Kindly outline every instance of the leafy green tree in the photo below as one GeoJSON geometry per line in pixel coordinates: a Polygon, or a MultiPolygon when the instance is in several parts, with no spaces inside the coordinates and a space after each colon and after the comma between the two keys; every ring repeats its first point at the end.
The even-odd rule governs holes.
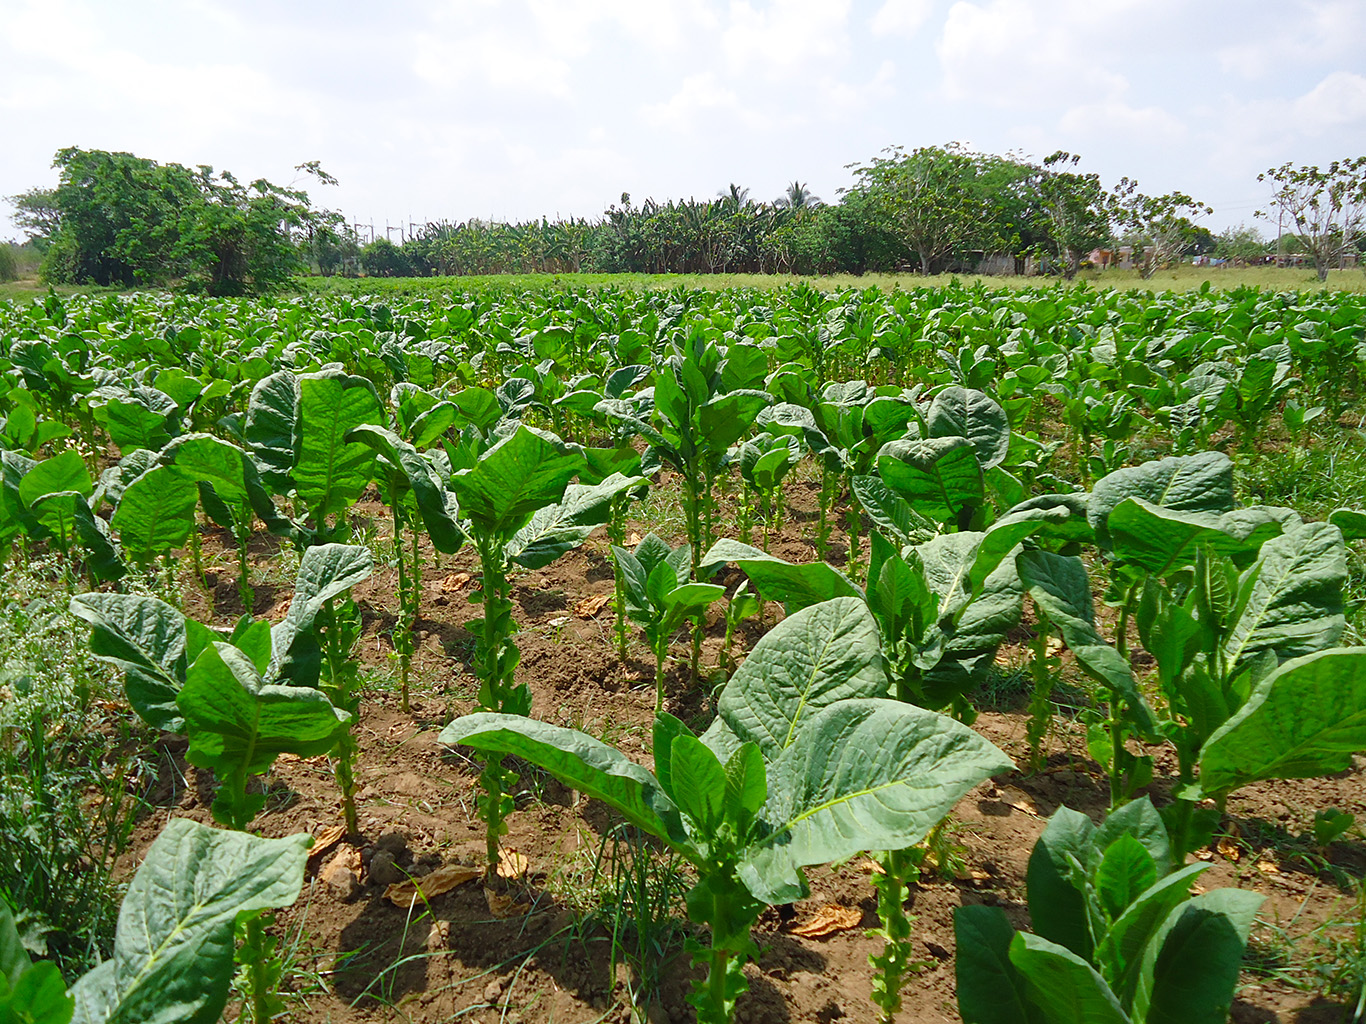
{"type": "MultiPolygon", "coordinates": [[[[1326,281],[1328,269],[1340,262],[1343,256],[1356,250],[1355,241],[1366,220],[1366,155],[1332,162],[1325,170],[1315,166],[1294,167],[1290,162],[1259,175],[1258,182],[1270,180],[1279,187],[1271,202],[1271,208],[1288,217],[1308,254],[1313,257],[1319,281],[1326,281]]],[[[1254,216],[1267,217],[1267,212],[1259,211],[1254,216]]]]}
{"type": "MultiPolygon", "coordinates": [[[[162,164],[132,154],[70,148],[58,151],[53,164],[61,173],[55,189],[33,189],[10,200],[17,210],[15,222],[48,245],[40,272],[47,282],[129,286],[178,282],[217,295],[255,293],[277,288],[304,266],[294,236],[320,218],[305,192],[260,179],[244,185],[232,175],[203,165],[193,171],[179,164],[162,164]]],[[[327,184],[336,182],[313,163],[298,168],[327,184]]]]}
{"type": "Polygon", "coordinates": [[[1037,185],[1041,211],[1049,241],[1063,267],[1064,277],[1069,280],[1073,278],[1086,254],[1109,239],[1110,227],[1106,204],[1106,193],[1097,174],[1081,174],[1065,169],[1077,164],[1081,157],[1062,151],[1057,151],[1045,159],[1037,185]]]}
{"type": "Polygon", "coordinates": [[[380,237],[367,245],[360,251],[360,263],[367,276],[409,277],[414,275],[414,268],[403,248],[396,246],[387,238],[380,237]]]}
{"type": "Polygon", "coordinates": [[[907,153],[899,147],[891,147],[867,165],[853,169],[858,182],[854,189],[866,193],[887,218],[895,235],[919,260],[921,273],[930,274],[933,265],[979,234],[989,211],[978,189],[971,184],[977,169],[973,156],[957,143],[942,147],[922,147],[907,153]]]}
{"type": "Polygon", "coordinates": [[[1145,254],[1140,265],[1140,272],[1145,279],[1151,277],[1159,267],[1167,265],[1190,244],[1196,231],[1195,218],[1214,212],[1211,208],[1180,192],[1173,192],[1157,197],[1151,197],[1139,192],[1137,181],[1122,178],[1109,197],[1110,216],[1120,226],[1129,230],[1131,239],[1152,250],[1145,254]]]}
{"type": "Polygon", "coordinates": [[[1240,224],[1235,227],[1226,228],[1215,237],[1214,255],[1219,258],[1237,260],[1249,260],[1268,255],[1268,243],[1257,228],[1240,224]]]}

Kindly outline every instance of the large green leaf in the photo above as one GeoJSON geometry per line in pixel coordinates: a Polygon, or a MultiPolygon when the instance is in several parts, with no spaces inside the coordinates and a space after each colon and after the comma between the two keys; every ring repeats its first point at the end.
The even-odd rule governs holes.
{"type": "Polygon", "coordinates": [[[888,684],[877,625],[866,603],[857,598],[841,597],[808,607],[787,617],[760,640],[721,692],[718,702],[719,720],[742,740],[756,743],[767,762],[775,760],[793,741],[806,720],[822,708],[845,698],[885,696],[888,684]]]}
{"type": "Polygon", "coordinates": [[[263,472],[278,493],[283,493],[289,486],[293,467],[297,458],[299,422],[300,387],[298,379],[291,371],[281,370],[258,381],[248,399],[244,428],[245,440],[264,467],[263,472]]]}
{"type": "Polygon", "coordinates": [[[905,439],[888,442],[877,454],[877,472],[888,485],[907,501],[915,512],[935,522],[953,522],[964,509],[980,506],[984,500],[983,474],[972,442],[961,436],[917,440],[905,439]]]}
{"type": "Polygon", "coordinates": [[[459,501],[461,512],[470,518],[479,530],[506,540],[527,524],[536,511],[561,501],[569,481],[578,471],[583,460],[578,454],[565,451],[524,426],[519,426],[513,434],[485,452],[473,468],[455,473],[451,482],[459,501]]]}
{"type": "Polygon", "coordinates": [[[1233,509],[1233,469],[1231,460],[1221,452],[1208,451],[1196,455],[1171,457],[1117,470],[1100,479],[1094,486],[1088,503],[1087,518],[1096,533],[1097,542],[1105,549],[1110,545],[1108,522],[1110,515],[1120,503],[1129,498],[1141,498],[1157,506],[1182,511],[1222,513],[1233,509]]]}
{"type": "Polygon", "coordinates": [[[959,1015],[967,1024],[1048,1024],[1039,1009],[1030,1002],[1024,979],[1010,961],[1009,952],[1015,932],[1001,907],[972,904],[954,909],[955,953],[954,963],[959,1015]]]}
{"type": "Polygon", "coordinates": [[[1253,782],[1266,779],[1318,777],[1349,769],[1354,753],[1366,750],[1366,647],[1327,650],[1288,662],[1259,682],[1244,706],[1206,741],[1200,756],[1200,786],[1209,794],[1225,793],[1253,782]]]}
{"type": "Polygon", "coordinates": [[[379,457],[410,491],[424,526],[436,550],[449,554],[458,551],[465,539],[458,523],[453,496],[446,491],[430,462],[412,445],[385,428],[367,424],[348,432],[347,440],[361,443],[373,448],[379,457]]]}
{"type": "Polygon", "coordinates": [[[64,492],[74,492],[86,498],[92,496],[94,488],[84,462],[77,451],[70,449],[54,457],[32,465],[19,484],[18,495],[24,506],[31,506],[43,495],[64,492]]]}
{"type": "Polygon", "coordinates": [[[73,1014],[74,1000],[67,994],[66,985],[56,964],[49,962],[33,963],[23,945],[8,904],[0,897],[0,1022],[7,1024],[68,1024],[73,1014]]]}
{"type": "Polygon", "coordinates": [[[239,516],[249,511],[261,519],[274,532],[283,533],[289,524],[277,511],[264,485],[255,463],[247,453],[231,443],[203,433],[186,435],[173,441],[162,453],[161,460],[189,480],[212,487],[214,493],[224,502],[237,509],[239,516]]]}
{"type": "Polygon", "coordinates": [[[199,494],[196,484],[167,466],[157,466],[137,478],[126,488],[110,522],[119,533],[120,543],[134,561],[145,565],[157,556],[183,545],[194,527],[199,494]]]}
{"type": "Polygon", "coordinates": [[[1235,560],[1245,560],[1254,556],[1264,543],[1282,533],[1285,521],[1277,510],[1257,508],[1236,510],[1220,514],[1166,509],[1140,498],[1128,498],[1115,507],[1108,520],[1111,547],[1117,559],[1158,576],[1165,576],[1173,570],[1194,564],[1198,548],[1202,547],[1235,560]]]}
{"type": "Polygon", "coordinates": [[[1281,660],[1322,650],[1333,645],[1346,627],[1341,591],[1346,581],[1345,547],[1339,528],[1321,522],[1294,526],[1263,545],[1258,561],[1239,578],[1239,597],[1232,626],[1223,648],[1229,666],[1238,666],[1268,650],[1274,651],[1281,660]]]}
{"type": "Polygon", "coordinates": [[[127,892],[120,911],[112,958],[80,979],[71,990],[76,999],[75,1024],[214,1024],[225,1007],[233,974],[235,926],[241,914],[291,905],[301,890],[310,836],[297,835],[282,839],[262,839],[244,833],[210,828],[184,818],[175,818],[151,845],[127,892]]]}
{"type": "Polygon", "coordinates": [[[1085,864],[1097,830],[1088,816],[1061,805],[1051,817],[1029,858],[1026,875],[1027,893],[1033,927],[1040,936],[1065,947],[1084,959],[1090,960],[1093,948],[1085,900],[1080,889],[1071,881],[1074,860],[1079,866],[1085,864]]]}
{"type": "Polygon", "coordinates": [[[1249,932],[1255,916],[1265,897],[1259,893],[1226,888],[1195,896],[1174,911],[1146,946],[1132,1006],[1134,1018],[1148,1024],[1223,1024],[1227,1021],[1249,932]]]}
{"type": "Polygon", "coordinates": [[[769,766],[769,796],[761,815],[773,831],[748,850],[739,865],[740,878],[757,898],[773,903],[790,902],[805,891],[799,868],[846,858],[862,850],[906,848],[921,840],[975,784],[1013,766],[1009,758],[977,733],[950,718],[897,701],[855,698],[832,704],[807,719],[794,740],[769,766]]]}
{"type": "Polygon", "coordinates": [[[803,563],[790,563],[749,545],[725,537],[715,543],[701,559],[703,574],[728,562],[734,562],[746,573],[759,593],[767,599],[782,601],[790,613],[838,597],[863,597],[863,592],[840,571],[821,560],[803,563]]]}
{"type": "Polygon", "coordinates": [[[930,438],[936,438],[957,436],[967,438],[972,444],[981,467],[985,470],[1001,464],[1008,456],[1010,441],[1010,426],[1005,411],[989,396],[978,390],[953,386],[944,389],[935,396],[926,415],[930,438]]]}
{"type": "Polygon", "coordinates": [[[375,453],[366,444],[345,441],[346,433],[363,424],[384,422],[382,409],[372,383],[366,378],[348,375],[336,368],[303,375],[298,380],[299,435],[293,477],[297,494],[315,516],[326,516],[343,510],[359,498],[372,476],[375,453]]]}
{"type": "Polygon", "coordinates": [[[296,577],[294,595],[285,618],[272,628],[273,667],[272,674],[279,673],[297,638],[311,628],[318,613],[327,601],[337,597],[373,573],[373,559],[368,548],[359,545],[325,544],[308,547],[301,558],[296,577]]]}
{"type": "Polygon", "coordinates": [[[877,527],[902,546],[923,543],[937,534],[938,530],[935,524],[914,510],[906,500],[892,490],[880,477],[868,475],[857,475],[852,478],[852,491],[865,512],[877,527]]]}
{"type": "Polygon", "coordinates": [[[526,525],[515,533],[504,548],[507,557],[518,564],[531,569],[543,567],[587,540],[595,527],[606,522],[610,518],[612,498],[648,482],[644,476],[628,477],[615,473],[595,485],[568,484],[561,501],[536,511],[526,525]]]}
{"type": "MultiPolygon", "coordinates": [[[[1160,879],[1132,900],[1130,904],[1115,920],[1096,947],[1094,959],[1122,1004],[1130,1006],[1138,986],[1146,947],[1172,912],[1189,898],[1192,882],[1211,865],[1197,863],[1182,868],[1160,879]]],[[[1141,849],[1137,840],[1125,836],[1125,842],[1113,844],[1108,859],[1119,846],[1141,849]]]]}
{"type": "Polygon", "coordinates": [[[92,625],[91,650],[98,657],[112,663],[125,673],[125,689],[133,709],[153,727],[180,733],[184,723],[174,702],[185,680],[186,669],[212,637],[208,630],[166,603],[152,597],[123,594],[86,593],[71,599],[70,611],[92,625]]]}
{"type": "Polygon", "coordinates": [[[764,391],[740,390],[731,392],[708,401],[698,409],[698,426],[700,435],[713,453],[722,453],[749,430],[758,415],[772,400],[764,391]]]}
{"type": "Polygon", "coordinates": [[[217,641],[204,649],[188,670],[185,683],[176,699],[190,740],[186,759],[198,767],[211,769],[222,779],[237,773],[252,775],[265,773],[281,752],[306,757],[328,752],[349,723],[350,715],[335,708],[321,691],[308,687],[266,684],[247,655],[230,644],[217,641]]]}
{"type": "Polygon", "coordinates": [[[1130,1020],[1100,974],[1089,964],[1070,950],[1034,934],[1017,933],[1011,944],[1010,961],[1024,978],[1029,999],[1040,1008],[1047,1024],[1130,1024],[1130,1020]]]}
{"type": "Polygon", "coordinates": [[[662,840],[679,845],[687,841],[678,809],[652,774],[611,747],[583,733],[521,716],[480,712],[460,717],[441,731],[440,741],[447,745],[464,744],[482,752],[520,757],[550,772],[572,788],[609,804],[636,826],[662,840]]]}
{"type": "Polygon", "coordinates": [[[27,505],[20,497],[20,484],[24,476],[37,465],[35,461],[21,454],[9,451],[0,451],[0,544],[8,544],[21,530],[31,532],[38,527],[37,522],[28,510],[27,505]]]}

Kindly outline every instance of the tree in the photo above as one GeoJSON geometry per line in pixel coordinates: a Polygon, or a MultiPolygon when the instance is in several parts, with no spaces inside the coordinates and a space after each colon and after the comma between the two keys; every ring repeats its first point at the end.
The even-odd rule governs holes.
{"type": "Polygon", "coordinates": [[[1147,248],[1139,266],[1143,278],[1150,278],[1158,268],[1171,262],[1192,241],[1195,231],[1194,218],[1212,213],[1212,208],[1200,203],[1183,193],[1173,192],[1157,197],[1150,197],[1138,191],[1138,182],[1122,177],[1108,200],[1110,215],[1115,222],[1128,229],[1134,242],[1147,248]]]}
{"type": "Polygon", "coordinates": [[[1224,259],[1247,261],[1266,256],[1268,251],[1268,243],[1256,227],[1248,227],[1240,223],[1237,227],[1226,228],[1215,237],[1214,256],[1224,259]]]}
{"type": "Polygon", "coordinates": [[[794,180],[787,187],[783,195],[774,200],[773,204],[775,208],[795,211],[820,207],[823,203],[821,199],[812,193],[805,183],[794,180]]]}
{"type": "MultiPolygon", "coordinates": [[[[161,164],[129,153],[69,148],[58,151],[53,164],[61,173],[55,189],[35,189],[10,199],[17,209],[16,222],[47,245],[41,273],[50,282],[131,286],[177,282],[215,294],[257,293],[277,287],[303,266],[294,235],[326,219],[311,207],[306,192],[260,179],[243,186],[233,175],[204,166],[193,171],[177,163],[161,164]]],[[[336,182],[313,162],[297,168],[327,184],[336,182]]]]}
{"type": "MultiPolygon", "coordinates": [[[[1279,187],[1271,202],[1271,208],[1289,217],[1296,233],[1314,260],[1319,280],[1326,281],[1328,269],[1339,263],[1347,252],[1355,252],[1355,238],[1361,231],[1366,212],[1366,156],[1332,162],[1325,171],[1317,166],[1294,167],[1290,162],[1259,175],[1258,181],[1272,180],[1279,187]]],[[[1259,210],[1254,216],[1268,218],[1268,213],[1259,210]]]]}
{"type": "Polygon", "coordinates": [[[1077,272],[1084,256],[1109,240],[1110,234],[1107,195],[1097,174],[1081,174],[1063,169],[1077,164],[1081,157],[1059,150],[1045,159],[1038,180],[1039,201],[1047,235],[1064,269],[1064,277],[1070,281],[1077,272]]]}
{"type": "Polygon", "coordinates": [[[853,169],[859,182],[854,188],[866,192],[888,219],[897,238],[919,258],[921,274],[929,274],[935,261],[945,258],[981,234],[990,213],[978,189],[972,187],[977,170],[973,156],[956,142],[944,147],[921,147],[907,154],[898,146],[883,151],[891,155],[875,157],[871,164],[853,169]]]}

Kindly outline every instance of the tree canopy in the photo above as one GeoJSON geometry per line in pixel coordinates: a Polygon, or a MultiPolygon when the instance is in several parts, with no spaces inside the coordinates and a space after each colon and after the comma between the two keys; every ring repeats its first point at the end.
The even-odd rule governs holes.
{"type": "MultiPolygon", "coordinates": [[[[336,217],[313,209],[306,192],[260,179],[244,185],[229,172],[202,165],[193,170],[176,163],[163,164],[131,154],[74,148],[59,150],[52,163],[61,173],[55,189],[34,189],[13,198],[17,224],[47,244],[41,272],[48,282],[130,286],[178,283],[216,295],[258,293],[278,287],[304,266],[296,237],[331,223],[336,217]]],[[[335,183],[315,162],[297,168],[325,183],[335,183]]]]}

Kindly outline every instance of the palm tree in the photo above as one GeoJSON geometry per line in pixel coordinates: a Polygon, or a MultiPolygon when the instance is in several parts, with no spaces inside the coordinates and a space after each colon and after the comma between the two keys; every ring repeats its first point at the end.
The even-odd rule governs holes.
{"type": "Polygon", "coordinates": [[[726,190],[719,190],[717,194],[730,208],[738,210],[750,204],[749,188],[743,188],[732,182],[726,190]]]}
{"type": "Polygon", "coordinates": [[[812,209],[823,205],[823,201],[817,196],[812,193],[806,184],[795,180],[787,186],[784,195],[775,200],[773,205],[778,208],[795,210],[804,209],[812,209]]]}

